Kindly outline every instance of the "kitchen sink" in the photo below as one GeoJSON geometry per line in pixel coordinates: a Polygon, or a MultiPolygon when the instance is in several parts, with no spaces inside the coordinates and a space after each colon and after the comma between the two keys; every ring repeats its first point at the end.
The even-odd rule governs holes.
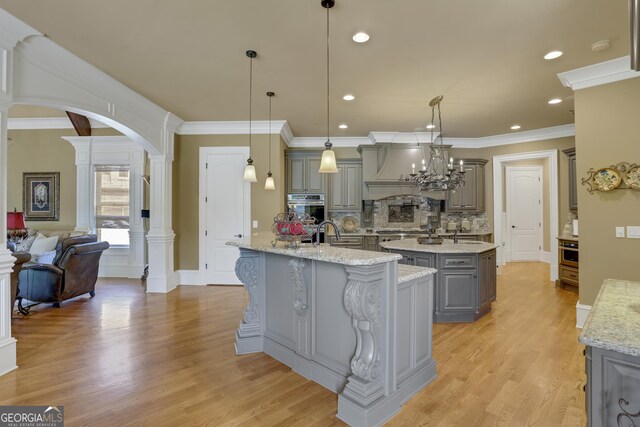
{"type": "Polygon", "coordinates": [[[481,244],[485,242],[475,241],[460,241],[456,244],[481,244]]]}

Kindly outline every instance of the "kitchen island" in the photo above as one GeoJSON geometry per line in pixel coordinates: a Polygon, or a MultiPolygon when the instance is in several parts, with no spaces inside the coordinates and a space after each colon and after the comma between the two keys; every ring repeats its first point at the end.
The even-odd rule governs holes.
{"type": "Polygon", "coordinates": [[[399,263],[418,266],[436,268],[438,271],[434,278],[434,322],[438,323],[451,322],[473,322],[492,310],[492,302],[496,300],[496,244],[474,241],[463,241],[455,243],[446,239],[443,244],[427,245],[419,244],[417,239],[405,239],[387,242],[381,242],[380,246],[388,251],[403,256],[399,263]]]}
{"type": "Polygon", "coordinates": [[[587,426],[592,427],[617,426],[634,426],[640,424],[640,282],[607,279],[603,284],[590,312],[578,341],[585,344],[585,363],[587,377],[586,396],[587,426]]]}
{"type": "Polygon", "coordinates": [[[432,356],[433,269],[398,265],[399,255],[393,254],[304,244],[298,249],[289,249],[280,243],[273,248],[269,238],[254,235],[226,244],[240,248],[240,257],[236,264],[236,273],[248,292],[250,300],[236,334],[236,350],[237,354],[263,352],[292,368],[296,372],[338,394],[338,418],[353,426],[379,426],[399,411],[403,403],[435,378],[435,363],[432,356]]]}

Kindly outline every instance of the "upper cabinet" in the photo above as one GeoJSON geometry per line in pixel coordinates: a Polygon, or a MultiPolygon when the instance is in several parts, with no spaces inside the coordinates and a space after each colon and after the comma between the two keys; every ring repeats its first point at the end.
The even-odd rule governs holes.
{"type": "Polygon", "coordinates": [[[577,189],[576,159],[575,147],[568,149],[562,151],[568,156],[569,160],[568,166],[569,166],[568,172],[569,186],[569,210],[578,210],[577,189]]]}
{"type": "Polygon", "coordinates": [[[477,213],[484,212],[485,208],[485,196],[484,173],[487,160],[481,159],[461,159],[464,161],[465,181],[464,187],[455,192],[448,192],[446,202],[446,212],[473,212],[477,213]]]}
{"type": "Polygon", "coordinates": [[[329,179],[329,210],[346,211],[361,211],[362,199],[362,165],[361,161],[337,161],[338,173],[330,174],[329,179]]]}
{"type": "Polygon", "coordinates": [[[286,154],[287,158],[287,193],[325,193],[326,189],[325,178],[319,171],[321,159],[321,151],[308,151],[292,152],[288,151],[286,154]]]}

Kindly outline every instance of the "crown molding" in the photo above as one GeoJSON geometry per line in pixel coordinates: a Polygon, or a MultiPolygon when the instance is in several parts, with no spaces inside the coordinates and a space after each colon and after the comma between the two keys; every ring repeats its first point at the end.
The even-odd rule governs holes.
{"type": "Polygon", "coordinates": [[[559,138],[566,137],[575,136],[575,124],[569,124],[552,127],[533,130],[510,133],[477,138],[446,138],[445,143],[455,148],[485,148],[508,145],[559,138]]]}
{"type": "MultiPolygon", "coordinates": [[[[249,121],[187,121],[177,128],[176,133],[183,135],[213,135],[248,134],[250,128],[249,121]]],[[[251,132],[254,134],[269,134],[269,120],[251,121],[251,132]]],[[[271,134],[280,134],[287,122],[284,120],[273,120],[271,123],[271,134]]]]}
{"type": "Polygon", "coordinates": [[[640,76],[640,72],[633,71],[630,67],[630,55],[620,58],[564,72],[557,75],[564,86],[576,90],[597,86],[614,82],[634,78],[640,76]]]}
{"type": "MultiPolygon", "coordinates": [[[[43,118],[7,118],[7,126],[8,130],[34,130],[57,129],[73,129],[73,125],[67,117],[47,117],[43,118]]],[[[109,128],[109,126],[101,122],[91,119],[89,119],[92,128],[109,128]]]]}
{"type": "MultiPolygon", "coordinates": [[[[575,135],[575,124],[570,124],[553,127],[477,138],[445,138],[445,144],[450,145],[454,148],[484,148],[573,136],[575,135]]],[[[423,144],[431,142],[431,132],[378,132],[374,131],[363,137],[332,137],[331,141],[334,147],[355,147],[380,143],[403,144],[419,143],[423,144]]],[[[183,135],[214,135],[249,134],[249,121],[232,121],[212,122],[182,122],[177,128],[176,133],[183,135]]],[[[327,137],[294,137],[287,120],[272,121],[271,128],[271,133],[280,135],[289,148],[323,148],[327,137]]],[[[68,118],[61,117],[57,118],[8,118],[8,130],[53,129],[73,129],[72,125],[68,118]]],[[[269,134],[269,121],[253,121],[252,128],[252,134],[269,134]]],[[[92,128],[108,128],[106,124],[94,120],[90,120],[92,128]]],[[[434,132],[434,137],[438,136],[438,132],[434,132]]]]}
{"type": "MultiPolygon", "coordinates": [[[[324,145],[327,140],[327,137],[294,137],[288,145],[291,148],[324,148],[324,145]]],[[[374,143],[367,137],[334,137],[330,139],[333,147],[357,147],[361,145],[371,145],[374,143]]]]}

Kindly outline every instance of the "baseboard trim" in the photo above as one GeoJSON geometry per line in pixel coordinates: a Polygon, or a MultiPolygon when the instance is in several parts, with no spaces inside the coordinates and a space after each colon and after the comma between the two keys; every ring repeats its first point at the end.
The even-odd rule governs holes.
{"type": "Polygon", "coordinates": [[[2,376],[17,369],[18,368],[16,358],[16,340],[13,338],[2,339],[4,342],[0,343],[0,376],[2,376]]]}
{"type": "Polygon", "coordinates": [[[540,253],[540,261],[543,262],[550,264],[550,252],[542,251],[540,253]]]}
{"type": "Polygon", "coordinates": [[[583,328],[592,307],[592,306],[582,304],[581,305],[579,301],[576,305],[576,328],[582,329],[583,328]]]}
{"type": "Polygon", "coordinates": [[[206,284],[202,279],[201,271],[197,270],[179,270],[177,271],[179,278],[179,285],[190,285],[205,286],[206,284]]]}
{"type": "Polygon", "coordinates": [[[99,267],[99,272],[98,277],[104,278],[115,277],[138,278],[142,276],[144,270],[144,266],[127,266],[109,265],[101,264],[99,267]]]}
{"type": "Polygon", "coordinates": [[[550,281],[555,283],[556,279],[557,281],[559,277],[559,270],[558,265],[552,264],[550,264],[550,281]]]}

